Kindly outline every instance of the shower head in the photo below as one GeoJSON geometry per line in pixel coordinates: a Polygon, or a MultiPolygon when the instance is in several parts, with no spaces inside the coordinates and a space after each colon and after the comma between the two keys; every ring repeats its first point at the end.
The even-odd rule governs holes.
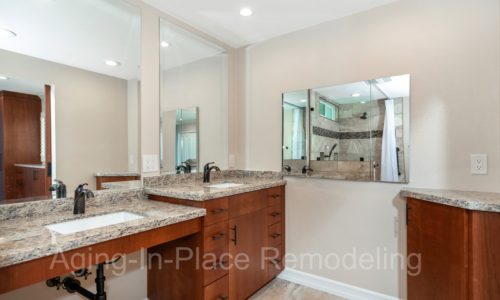
{"type": "Polygon", "coordinates": [[[360,117],[360,119],[366,120],[367,118],[367,112],[364,112],[360,117]]]}

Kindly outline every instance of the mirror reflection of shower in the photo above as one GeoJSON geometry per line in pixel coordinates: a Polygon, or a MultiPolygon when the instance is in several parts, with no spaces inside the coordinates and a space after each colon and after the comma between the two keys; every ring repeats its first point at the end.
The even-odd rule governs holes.
{"type": "Polygon", "coordinates": [[[283,105],[282,109],[283,117],[283,170],[288,173],[298,173],[306,164],[306,159],[307,155],[306,150],[306,124],[308,95],[307,90],[284,93],[283,96],[283,105]]]}

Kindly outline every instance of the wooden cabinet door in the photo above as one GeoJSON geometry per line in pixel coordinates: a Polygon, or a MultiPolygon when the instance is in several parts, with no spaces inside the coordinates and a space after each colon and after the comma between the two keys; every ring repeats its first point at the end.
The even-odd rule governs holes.
{"type": "Polygon", "coordinates": [[[267,233],[266,214],[266,210],[264,209],[234,218],[229,221],[230,246],[229,247],[232,260],[232,264],[229,273],[230,299],[235,300],[246,299],[266,283],[266,268],[262,261],[262,251],[266,244],[267,233]],[[239,264],[244,268],[240,268],[235,264],[237,259],[242,259],[248,256],[248,264],[239,264]]]}
{"type": "Polygon", "coordinates": [[[458,300],[467,298],[468,228],[468,219],[467,210],[408,198],[407,250],[409,257],[408,266],[408,300],[435,299],[449,299],[458,300]],[[420,267],[418,267],[416,255],[420,255],[420,267]]]}

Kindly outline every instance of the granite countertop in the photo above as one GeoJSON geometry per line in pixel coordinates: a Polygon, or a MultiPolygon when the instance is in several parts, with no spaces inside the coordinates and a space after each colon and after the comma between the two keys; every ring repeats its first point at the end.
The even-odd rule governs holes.
{"type": "Polygon", "coordinates": [[[107,176],[114,177],[119,177],[136,176],[141,176],[141,174],[136,172],[131,172],[123,171],[125,172],[120,172],[116,171],[118,172],[97,172],[93,175],[96,177],[103,177],[107,176]]]}
{"type": "Polygon", "coordinates": [[[141,188],[141,181],[139,180],[131,180],[133,181],[128,181],[110,182],[102,183],[102,187],[105,189],[134,189],[141,188]]]}
{"type": "Polygon", "coordinates": [[[223,197],[274,187],[278,186],[282,186],[286,184],[285,180],[277,178],[238,178],[229,178],[213,180],[209,183],[204,183],[200,181],[195,181],[176,183],[163,186],[147,187],[144,188],[147,194],[184,199],[188,200],[203,201],[223,197]],[[229,188],[210,188],[209,185],[219,184],[221,183],[233,183],[244,184],[240,186],[229,188]]]}
{"type": "MultiPolygon", "coordinates": [[[[1,207],[0,218],[0,267],[8,266],[78,248],[161,227],[204,216],[206,213],[205,209],[171,204],[141,199],[141,197],[131,197],[132,199],[122,199],[126,195],[134,192],[122,192],[118,195],[109,192],[103,196],[109,198],[98,204],[89,203],[86,208],[86,213],[79,217],[72,214],[72,199],[56,200],[63,202],[49,201],[41,201],[29,203],[7,205],[1,207]],[[45,225],[110,213],[126,211],[143,216],[145,218],[108,226],[64,235],[53,232],[45,228],[45,225]]],[[[137,194],[142,195],[143,191],[138,189],[137,194]]]]}
{"type": "Polygon", "coordinates": [[[500,212],[500,193],[486,192],[463,191],[451,190],[428,189],[412,188],[406,188],[401,191],[401,195],[405,197],[409,197],[417,199],[466,209],[471,210],[494,212],[500,212]]]}

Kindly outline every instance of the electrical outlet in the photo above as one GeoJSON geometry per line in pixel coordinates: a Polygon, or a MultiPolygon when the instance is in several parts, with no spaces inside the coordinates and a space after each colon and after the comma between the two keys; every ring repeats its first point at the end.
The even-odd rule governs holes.
{"type": "Polygon", "coordinates": [[[487,174],[487,155],[485,154],[472,154],[471,157],[471,173],[474,174],[484,175],[487,174]]]}
{"type": "Polygon", "coordinates": [[[147,173],[154,172],[158,172],[159,170],[158,155],[153,155],[155,154],[151,155],[143,155],[142,167],[143,171],[143,172],[147,173]]]}

